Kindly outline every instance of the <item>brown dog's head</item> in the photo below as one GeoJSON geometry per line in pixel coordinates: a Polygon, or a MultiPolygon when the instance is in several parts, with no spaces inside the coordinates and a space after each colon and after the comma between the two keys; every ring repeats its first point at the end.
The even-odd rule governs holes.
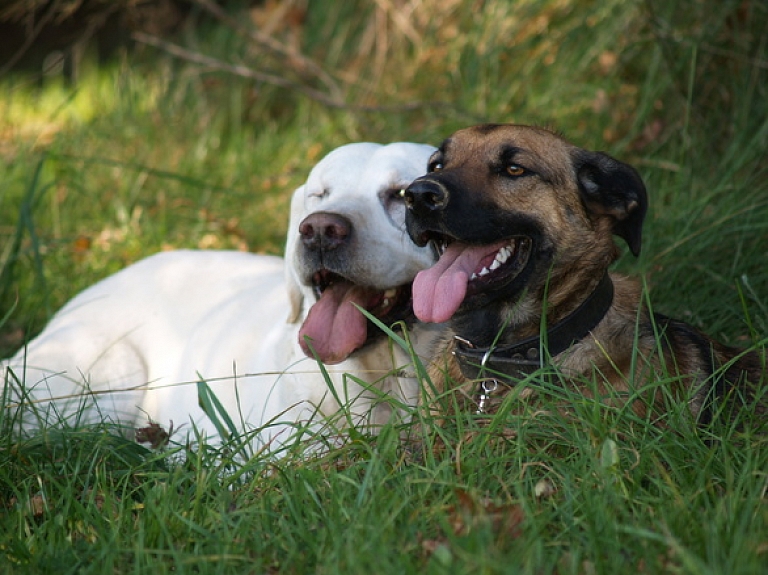
{"type": "Polygon", "coordinates": [[[418,246],[433,242],[443,253],[437,265],[421,273],[414,285],[414,309],[422,321],[442,322],[471,310],[476,318],[479,311],[492,307],[494,316],[540,317],[545,289],[547,294],[549,319],[569,313],[579,299],[596,285],[618,253],[612,238],[614,234],[624,239],[635,256],[640,252],[642,226],[648,200],[642,180],[633,168],[602,153],[580,149],[548,130],[518,125],[481,125],[455,132],[430,158],[427,174],[417,179],[403,192],[408,209],[406,220],[409,235],[418,246]]]}

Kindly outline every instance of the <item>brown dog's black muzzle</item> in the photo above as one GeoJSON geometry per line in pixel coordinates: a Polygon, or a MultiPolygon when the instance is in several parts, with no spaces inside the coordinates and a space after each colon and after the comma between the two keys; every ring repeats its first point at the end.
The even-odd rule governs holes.
{"type": "Polygon", "coordinates": [[[444,210],[448,202],[449,196],[448,190],[439,182],[429,178],[422,177],[411,183],[404,191],[404,198],[407,208],[417,217],[428,217],[437,212],[444,210]]]}
{"type": "Polygon", "coordinates": [[[403,192],[404,201],[407,208],[406,217],[406,227],[409,235],[416,244],[422,246],[427,244],[435,233],[444,232],[442,222],[445,210],[449,200],[449,191],[442,183],[427,176],[423,176],[410,184],[403,192]]]}

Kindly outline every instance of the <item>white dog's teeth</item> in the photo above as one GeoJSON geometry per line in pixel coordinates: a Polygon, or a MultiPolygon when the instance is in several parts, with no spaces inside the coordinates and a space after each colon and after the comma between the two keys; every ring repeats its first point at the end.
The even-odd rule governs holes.
{"type": "Polygon", "coordinates": [[[383,297],[387,300],[390,298],[394,297],[397,293],[397,289],[395,288],[391,288],[386,290],[383,292],[383,297]]]}
{"type": "Polygon", "coordinates": [[[474,280],[479,276],[475,273],[472,273],[471,278],[470,276],[470,281],[474,280]]]}
{"type": "Polygon", "coordinates": [[[495,258],[494,260],[489,267],[489,270],[493,271],[499,268],[503,262],[499,262],[498,256],[496,260],[495,258]]]}
{"type": "Polygon", "coordinates": [[[390,301],[388,298],[384,298],[382,302],[382,307],[387,307],[390,305],[390,301]]]}
{"type": "Polygon", "coordinates": [[[489,270],[487,267],[483,267],[483,268],[477,275],[481,277],[486,275],[491,272],[489,270]]]}

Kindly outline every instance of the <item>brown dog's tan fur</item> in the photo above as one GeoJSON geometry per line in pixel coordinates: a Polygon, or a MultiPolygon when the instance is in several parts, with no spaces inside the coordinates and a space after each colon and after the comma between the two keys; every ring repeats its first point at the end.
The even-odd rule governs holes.
{"type": "MultiPolygon", "coordinates": [[[[515,342],[539,333],[543,312],[549,326],[568,316],[588,297],[620,253],[612,236],[624,238],[634,253],[638,254],[647,200],[644,185],[634,169],[604,154],[580,149],[552,132],[539,128],[511,125],[483,125],[459,131],[447,139],[431,159],[429,173],[414,182],[404,194],[409,208],[407,221],[409,233],[417,243],[443,238],[469,245],[490,245],[518,234],[536,237],[528,265],[511,286],[466,297],[449,322],[450,332],[431,367],[433,381],[440,391],[448,381],[471,390],[475,388],[461,373],[451,352],[453,333],[481,347],[515,342]],[[441,193],[439,202],[419,207],[417,193],[441,193]]],[[[766,379],[764,359],[756,352],[747,353],[716,343],[687,324],[650,313],[644,304],[639,282],[613,273],[614,297],[610,309],[590,334],[550,361],[585,394],[584,380],[596,381],[599,395],[616,392],[627,396],[662,378],[673,382],[672,394],[689,398],[690,411],[701,421],[710,420],[720,399],[737,407],[754,401],[766,379]]],[[[649,405],[659,406],[663,394],[656,388],[632,404],[637,414],[644,415],[649,405]]],[[[758,413],[766,413],[765,402],[759,401],[758,413]]]]}

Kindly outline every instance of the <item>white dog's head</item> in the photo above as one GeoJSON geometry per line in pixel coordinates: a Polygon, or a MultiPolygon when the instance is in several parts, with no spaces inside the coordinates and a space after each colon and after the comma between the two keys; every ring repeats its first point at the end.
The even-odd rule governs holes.
{"type": "Polygon", "coordinates": [[[382,331],[372,327],[353,303],[365,309],[388,325],[401,320],[412,321],[411,283],[418,272],[437,261],[431,249],[417,247],[409,238],[405,230],[405,207],[399,192],[417,177],[425,173],[428,159],[436,149],[427,145],[408,143],[379,144],[358,143],[340,147],[330,153],[315,166],[304,185],[297,189],[293,195],[286,253],[287,280],[292,310],[291,322],[304,322],[299,332],[300,344],[308,356],[316,355],[325,363],[339,363],[382,331]],[[306,345],[306,338],[310,338],[312,350],[306,345]]]}

